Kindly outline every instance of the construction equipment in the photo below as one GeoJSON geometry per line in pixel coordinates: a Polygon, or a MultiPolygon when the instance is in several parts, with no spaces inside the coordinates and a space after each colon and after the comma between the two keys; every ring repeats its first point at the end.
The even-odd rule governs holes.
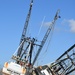
{"type": "Polygon", "coordinates": [[[56,13],[56,14],[53,21],[51,23],[43,39],[41,43],[41,45],[38,50],[36,55],[33,61],[33,65],[34,65],[37,59],[37,58],[43,47],[51,31],[54,27],[54,25],[57,19],[61,17],[59,15],[58,17],[59,11],[59,9],[56,13]]]}
{"type": "Polygon", "coordinates": [[[71,75],[69,74],[73,75],[72,72],[75,71],[75,44],[72,46],[64,53],[53,63],[52,62],[52,66],[50,67],[52,70],[54,74],[55,72],[55,75],[71,75]]]}
{"type": "MultiPolygon", "coordinates": [[[[25,39],[26,35],[27,29],[29,22],[31,14],[33,4],[33,0],[31,0],[29,11],[26,19],[24,27],[21,38],[20,43],[21,45],[21,42],[25,39]]],[[[17,57],[18,55],[20,57],[23,49],[24,43],[23,44],[21,47],[21,49],[20,47],[17,53],[17,57]]]]}
{"type": "Polygon", "coordinates": [[[22,62],[25,64],[33,65],[33,67],[35,63],[39,54],[43,47],[50,33],[54,27],[54,25],[57,19],[61,17],[57,14],[59,14],[59,10],[57,11],[55,16],[47,31],[41,43],[42,44],[37,44],[36,41],[37,43],[37,39],[29,37],[24,36],[26,35],[26,33],[29,20],[30,12],[31,14],[31,9],[33,1],[31,1],[30,8],[27,19],[26,20],[26,21],[23,31],[20,43],[20,46],[18,48],[17,56],[15,56],[13,55],[12,59],[16,60],[19,65],[21,61],[22,62]],[[37,52],[35,58],[34,56],[33,62],[31,62],[32,54],[32,53],[34,49],[35,45],[38,46],[39,46],[39,48],[37,52]]]}
{"type": "MultiPolygon", "coordinates": [[[[35,69],[34,71],[35,75],[71,75],[75,74],[75,44],[72,46],[59,57],[55,62],[49,64],[43,65],[45,66],[40,66],[36,68],[35,69]],[[74,73],[73,74],[73,72],[74,72],[74,73]]],[[[34,75],[34,74],[33,73],[33,75],[34,75]]]]}
{"type": "Polygon", "coordinates": [[[75,60],[74,54],[75,56],[74,50],[73,53],[69,54],[69,53],[71,50],[72,49],[75,47],[75,45],[74,45],[69,49],[54,62],[50,64],[42,66],[35,67],[34,65],[37,60],[38,57],[44,45],[45,44],[48,37],[55,25],[56,20],[61,17],[57,14],[59,14],[59,10],[57,11],[55,15],[53,20],[49,26],[50,27],[46,30],[48,31],[46,32],[44,37],[40,44],[37,43],[37,39],[36,38],[28,37],[26,35],[29,22],[31,14],[31,12],[33,4],[33,0],[31,0],[29,11],[27,16],[26,20],[22,34],[19,46],[15,55],[14,53],[12,56],[12,61],[8,62],[5,62],[4,66],[2,70],[3,73],[10,75],[67,75],[71,73],[71,72],[75,70],[75,63],[74,58],[75,60]],[[35,56],[32,60],[32,56],[35,46],[38,46],[38,51],[37,51],[35,56]],[[71,62],[67,64],[66,62],[68,61],[71,62]],[[64,57],[65,55],[66,57],[66,58],[64,57]]]}
{"type": "Polygon", "coordinates": [[[38,56],[44,45],[52,29],[53,28],[56,21],[59,17],[58,15],[59,11],[57,11],[56,16],[55,14],[54,20],[53,20],[51,25],[49,27],[40,45],[36,43],[37,40],[35,38],[27,37],[26,34],[29,21],[31,13],[33,2],[33,0],[31,0],[29,11],[27,16],[23,31],[22,36],[20,42],[20,44],[17,50],[18,50],[17,53],[17,55],[13,55],[12,58],[14,61],[15,62],[9,62],[11,63],[6,62],[3,69],[3,72],[7,74],[15,74],[15,73],[20,75],[24,75],[25,73],[25,67],[26,69],[27,70],[28,67],[30,70],[26,71],[27,72],[26,73],[30,71],[31,69],[30,68],[33,67],[36,61],[38,56]],[[34,49],[35,44],[37,46],[39,46],[39,48],[35,57],[34,56],[33,64],[31,60],[32,58],[32,53],[34,49]],[[21,69],[23,68],[23,74],[21,70],[21,69]]]}
{"type": "MultiPolygon", "coordinates": [[[[14,75],[25,75],[25,66],[22,66],[23,65],[26,64],[26,61],[28,64],[27,59],[29,58],[29,55],[27,55],[26,59],[24,58],[23,60],[22,58],[24,53],[25,55],[26,51],[29,47],[31,47],[31,50],[33,49],[33,43],[35,41],[34,39],[30,39],[30,37],[26,37],[26,31],[27,31],[27,28],[29,23],[29,20],[30,20],[30,15],[31,15],[32,6],[33,6],[33,0],[31,0],[31,3],[30,3],[30,8],[29,8],[29,11],[26,19],[25,25],[24,25],[24,28],[22,33],[21,40],[20,40],[20,43],[18,48],[17,55],[16,56],[14,55],[12,56],[12,58],[14,61],[12,61],[8,63],[8,62],[5,62],[4,66],[2,71],[3,73],[11,75],[11,74],[14,74],[14,75]],[[25,42],[29,42],[27,43],[26,48],[25,50],[23,50],[24,44],[25,44],[25,42]],[[15,60],[17,60],[15,61],[15,60]]],[[[30,53],[27,53],[30,54],[30,59],[31,59],[31,54],[30,54],[32,52],[30,51],[30,53]]],[[[30,63],[31,63],[31,60],[30,60],[30,63]]]]}

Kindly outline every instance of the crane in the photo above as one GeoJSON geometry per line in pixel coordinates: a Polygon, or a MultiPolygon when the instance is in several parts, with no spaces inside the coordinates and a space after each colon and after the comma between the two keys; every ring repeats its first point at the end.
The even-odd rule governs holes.
{"type": "Polygon", "coordinates": [[[51,65],[50,68],[55,75],[68,75],[73,74],[73,73],[75,70],[75,44],[72,46],[59,57],[54,63],[50,64],[51,65]]]}
{"type": "Polygon", "coordinates": [[[59,18],[61,17],[57,14],[59,14],[59,10],[57,10],[56,14],[53,21],[52,22],[47,31],[42,41],[41,40],[41,45],[38,50],[34,59],[32,64],[34,65],[38,57],[38,56],[42,49],[50,33],[50,32],[54,26],[55,23],[58,18],[59,18]]]}
{"type": "MultiPolygon", "coordinates": [[[[21,38],[20,43],[20,45],[25,38],[26,36],[27,29],[29,22],[31,14],[33,4],[33,0],[31,0],[30,5],[29,11],[26,19],[24,27],[21,38]]],[[[22,53],[24,42],[22,46],[21,47],[21,49],[20,47],[17,53],[17,57],[18,55],[20,58],[21,55],[21,51],[22,53]]]]}
{"type": "Polygon", "coordinates": [[[35,38],[27,37],[26,34],[30,18],[33,4],[33,0],[31,0],[30,5],[29,11],[26,19],[22,34],[20,42],[18,49],[17,56],[12,56],[12,59],[16,60],[17,62],[12,61],[8,63],[9,62],[5,62],[4,66],[2,70],[3,73],[5,74],[12,75],[10,74],[17,75],[67,75],[74,71],[75,69],[75,53],[74,48],[75,50],[75,44],[62,55],[54,62],[49,65],[43,65],[45,66],[35,68],[35,67],[34,65],[44,45],[50,33],[54,27],[55,23],[58,18],[59,18],[61,17],[57,14],[59,14],[59,10],[57,11],[53,20],[46,32],[44,38],[43,36],[43,40],[42,40],[40,45],[36,43],[37,40],[35,38]],[[39,46],[38,50],[35,57],[34,56],[33,62],[31,62],[32,60],[32,55],[34,48],[35,45],[39,46]],[[70,52],[73,48],[73,53],[70,54],[70,52]],[[69,63],[66,64],[66,60],[68,62],[69,60],[69,63]],[[67,56],[67,58],[63,57],[66,56],[67,56]],[[30,66],[27,66],[28,63],[30,66]],[[20,63],[22,62],[23,64],[20,63]],[[25,49],[24,47],[25,45],[25,49]]]}
{"type": "Polygon", "coordinates": [[[14,53],[12,56],[12,58],[11,59],[13,60],[9,62],[5,62],[4,67],[3,67],[2,71],[4,74],[8,74],[11,75],[12,73],[13,75],[25,75],[25,64],[30,63],[31,64],[32,50],[33,50],[33,46],[35,45],[33,44],[35,42],[35,39],[34,38],[26,37],[27,29],[28,28],[29,20],[30,20],[31,12],[32,11],[32,6],[33,6],[33,0],[31,0],[31,2],[30,2],[30,8],[29,8],[29,11],[27,15],[26,20],[24,25],[23,32],[22,32],[21,40],[20,41],[19,47],[17,48],[17,52],[14,53]],[[28,50],[28,53],[26,53],[27,51],[28,50]],[[26,43],[26,46],[25,46],[25,43],[26,43]],[[25,46],[25,49],[24,49],[24,46],[25,46]],[[16,53],[16,55],[14,55],[16,53]],[[26,54],[28,54],[26,55],[26,54]],[[29,49],[29,50],[28,49],[29,49]],[[25,55],[25,56],[24,55],[25,55]]]}
{"type": "Polygon", "coordinates": [[[49,64],[46,64],[42,66],[37,66],[39,67],[35,68],[35,70],[33,74],[34,75],[71,75],[75,74],[75,44],[73,45],[66,51],[57,59],[55,60],[56,61],[49,64]]]}

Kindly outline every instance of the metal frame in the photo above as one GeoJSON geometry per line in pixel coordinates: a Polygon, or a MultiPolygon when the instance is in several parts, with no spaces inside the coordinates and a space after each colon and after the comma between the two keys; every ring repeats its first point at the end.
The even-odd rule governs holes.
{"type": "Polygon", "coordinates": [[[72,46],[64,53],[53,63],[52,64],[51,69],[55,74],[56,75],[70,75],[74,70],[75,72],[75,44],[72,46]]]}

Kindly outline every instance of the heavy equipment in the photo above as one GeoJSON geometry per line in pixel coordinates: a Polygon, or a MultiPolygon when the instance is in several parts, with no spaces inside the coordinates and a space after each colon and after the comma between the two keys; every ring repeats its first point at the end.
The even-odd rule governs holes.
{"type": "Polygon", "coordinates": [[[55,62],[49,64],[43,65],[45,66],[40,66],[36,68],[35,69],[35,75],[74,75],[75,73],[75,44],[72,46],[59,57],[55,62]]]}
{"type": "Polygon", "coordinates": [[[56,21],[59,17],[58,15],[59,11],[59,9],[57,12],[51,24],[50,24],[48,29],[42,41],[41,40],[41,44],[37,44],[36,41],[37,43],[37,39],[29,37],[26,36],[26,34],[29,22],[31,14],[31,12],[33,4],[33,0],[31,0],[29,11],[26,19],[24,27],[21,38],[19,46],[17,50],[16,54],[12,55],[12,59],[14,59],[10,62],[8,63],[7,61],[4,65],[3,70],[2,72],[8,74],[24,75],[25,75],[26,72],[27,74],[30,73],[30,72],[33,68],[36,61],[39,55],[39,54],[43,47],[49,35],[52,30],[52,28],[53,28],[56,21]],[[38,50],[35,57],[33,58],[33,62],[32,60],[32,56],[35,45],[38,46],[38,50]]]}
{"type": "MultiPolygon", "coordinates": [[[[29,46],[30,44],[31,47],[31,49],[34,41],[34,39],[30,39],[29,37],[26,37],[26,33],[28,25],[30,18],[32,8],[33,4],[33,0],[31,0],[30,5],[29,11],[26,19],[23,31],[20,42],[19,46],[17,50],[18,50],[17,53],[16,57],[15,55],[12,55],[12,59],[15,60],[8,63],[9,62],[5,62],[2,72],[6,74],[12,75],[10,74],[17,75],[25,75],[25,66],[22,66],[22,62],[24,65],[27,61],[26,62],[27,58],[26,56],[26,59],[22,59],[23,55],[24,53],[25,55],[25,52],[29,46]],[[25,42],[28,42],[26,46],[27,46],[25,51],[24,49],[23,51],[23,45],[24,47],[25,42]],[[23,53],[21,52],[24,51],[23,53]]],[[[31,54],[30,57],[31,59],[31,54]]],[[[31,61],[30,60],[30,62],[31,62],[31,61]]]]}
{"type": "Polygon", "coordinates": [[[11,59],[13,59],[9,62],[5,62],[4,66],[2,70],[3,73],[10,75],[67,75],[73,71],[74,69],[72,68],[71,70],[70,68],[75,65],[74,63],[75,63],[73,60],[74,59],[70,57],[73,56],[74,56],[75,53],[74,53],[70,55],[68,54],[69,52],[75,45],[67,51],[54,62],[50,64],[47,65],[47,64],[43,66],[37,66],[36,68],[35,64],[40,53],[43,47],[46,42],[49,35],[52,31],[55,25],[56,20],[61,17],[57,14],[59,14],[59,10],[57,11],[55,15],[53,20],[49,26],[40,44],[37,43],[37,39],[33,37],[27,37],[26,35],[29,22],[31,14],[33,4],[33,0],[31,0],[30,5],[29,11],[26,19],[22,34],[19,46],[17,49],[16,53],[14,54],[13,54],[11,59]],[[35,56],[33,58],[33,51],[35,50],[35,46],[38,46],[38,49],[35,56]],[[69,67],[65,62],[65,61],[69,60],[71,64],[69,67]],[[67,55],[67,57],[65,58],[62,57],[64,56],[67,55]]]}
{"type": "MultiPolygon", "coordinates": [[[[75,71],[75,44],[72,46],[66,51],[53,63],[52,64],[51,68],[55,74],[56,75],[73,75],[73,71],[75,71]]],[[[75,72],[74,73],[75,75],[75,72]]]]}

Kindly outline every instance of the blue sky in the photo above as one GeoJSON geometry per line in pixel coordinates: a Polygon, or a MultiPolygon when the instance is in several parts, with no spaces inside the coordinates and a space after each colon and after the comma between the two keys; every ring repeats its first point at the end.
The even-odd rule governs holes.
{"type": "MultiPolygon", "coordinates": [[[[38,64],[44,64],[49,63],[54,61],[63,53],[71,46],[74,44],[75,44],[75,14],[74,16],[75,12],[75,0],[34,0],[34,1],[31,17],[28,30],[29,31],[29,35],[33,37],[33,36],[36,37],[40,28],[42,21],[45,15],[46,17],[44,23],[47,24],[48,24],[52,21],[57,10],[58,9],[60,9],[60,13],[61,19],[58,19],[55,25],[55,28],[51,39],[50,44],[46,53],[44,57],[40,58],[40,61],[38,58],[38,64]]],[[[10,60],[11,57],[13,53],[14,53],[17,48],[19,44],[22,32],[24,25],[25,20],[28,12],[30,0],[0,0],[0,64],[2,64],[3,65],[6,61],[10,60]]],[[[42,38],[44,38],[41,36],[45,34],[45,31],[48,27],[48,25],[44,25],[46,26],[43,26],[39,37],[42,38]]]]}

